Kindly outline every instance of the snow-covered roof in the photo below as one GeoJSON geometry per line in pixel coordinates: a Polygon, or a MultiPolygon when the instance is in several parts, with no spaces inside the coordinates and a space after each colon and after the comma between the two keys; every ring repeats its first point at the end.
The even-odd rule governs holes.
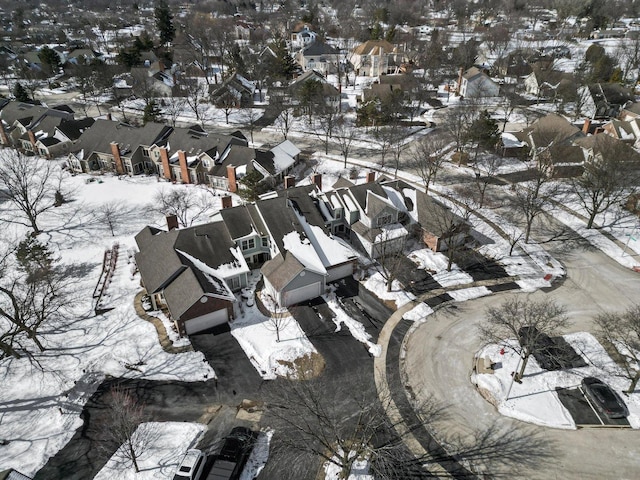
{"type": "MultiPolygon", "coordinates": [[[[224,280],[220,275],[219,271],[220,269],[224,270],[223,265],[217,269],[211,267],[194,257],[182,251],[176,250],[178,252],[190,261],[196,269],[198,269],[206,278],[213,288],[213,291],[209,292],[211,295],[232,301],[235,301],[235,296],[224,280]]],[[[246,262],[243,263],[246,269],[246,262]]],[[[237,273],[241,273],[239,270],[237,273]]]]}
{"type": "Polygon", "coordinates": [[[284,171],[292,166],[296,162],[293,156],[289,154],[287,150],[281,147],[281,145],[277,145],[270,150],[273,154],[273,161],[276,172],[280,172],[284,171]]]}
{"type": "Polygon", "coordinates": [[[353,251],[326,234],[320,227],[313,225],[303,224],[305,231],[324,267],[328,268],[345,263],[355,258],[353,251]]]}
{"type": "Polygon", "coordinates": [[[398,238],[408,235],[408,232],[403,225],[397,223],[381,227],[381,232],[375,237],[374,243],[384,242],[398,238]]]}
{"type": "Polygon", "coordinates": [[[407,209],[402,193],[394,188],[388,186],[382,185],[382,187],[387,195],[389,199],[396,208],[401,211],[407,212],[407,209]]]}
{"type": "Polygon", "coordinates": [[[326,269],[318,254],[308,238],[302,238],[300,234],[296,231],[292,231],[283,237],[283,242],[284,248],[288,251],[306,268],[319,274],[326,275],[327,273],[326,269]]]}
{"type": "Polygon", "coordinates": [[[502,141],[504,146],[508,148],[515,148],[522,147],[526,145],[526,143],[519,140],[518,140],[516,136],[510,133],[506,132],[502,134],[502,141]]]}

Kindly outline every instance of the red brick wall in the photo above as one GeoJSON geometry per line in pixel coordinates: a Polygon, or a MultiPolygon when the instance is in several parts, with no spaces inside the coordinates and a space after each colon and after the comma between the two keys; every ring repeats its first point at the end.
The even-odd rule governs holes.
{"type": "Polygon", "coordinates": [[[160,154],[163,170],[163,174],[165,179],[172,180],[172,171],[170,165],[167,148],[162,147],[164,148],[160,148],[160,154]]]}
{"type": "Polygon", "coordinates": [[[189,173],[186,155],[185,151],[179,150],[178,154],[180,169],[181,179],[183,183],[191,183],[190,176],[189,178],[189,173]]]}
{"type": "Polygon", "coordinates": [[[121,156],[120,155],[119,145],[117,143],[113,142],[111,144],[111,151],[115,162],[116,168],[116,173],[120,175],[124,174],[125,172],[121,156]]]}
{"type": "Polygon", "coordinates": [[[229,191],[233,193],[237,192],[236,170],[236,167],[230,165],[228,166],[227,167],[227,176],[229,184],[229,191]]]}

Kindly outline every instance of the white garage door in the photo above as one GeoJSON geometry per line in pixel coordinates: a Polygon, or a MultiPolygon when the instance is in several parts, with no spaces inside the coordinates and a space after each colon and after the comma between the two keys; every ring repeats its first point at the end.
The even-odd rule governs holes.
{"type": "Polygon", "coordinates": [[[289,291],[283,292],[283,300],[284,306],[288,306],[305,301],[311,299],[315,298],[321,294],[321,283],[317,282],[312,284],[289,291]]]}
{"type": "Polygon", "coordinates": [[[188,335],[196,333],[225,323],[228,319],[227,309],[222,309],[208,314],[185,321],[185,330],[188,335]]]}

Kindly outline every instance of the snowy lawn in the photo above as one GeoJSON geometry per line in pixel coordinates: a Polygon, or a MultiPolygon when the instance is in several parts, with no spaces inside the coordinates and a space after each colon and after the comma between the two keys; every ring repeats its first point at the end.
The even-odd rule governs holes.
{"type": "Polygon", "coordinates": [[[151,480],[172,479],[185,452],[196,445],[200,437],[206,429],[205,425],[179,422],[151,422],[140,424],[132,436],[134,443],[139,439],[144,439],[137,462],[140,472],[136,473],[130,459],[122,454],[122,447],[112,456],[106,464],[94,478],[96,480],[151,480]]]}
{"type": "MultiPolygon", "coordinates": [[[[119,180],[111,176],[100,177],[101,182],[86,182],[88,175],[78,175],[68,179],[68,185],[75,189],[74,200],[42,216],[40,242],[46,242],[63,264],[81,264],[82,275],[74,285],[74,295],[77,300],[66,313],[43,326],[40,331],[46,350],[40,354],[31,348],[41,368],[25,359],[7,358],[0,363],[3,386],[0,392],[0,402],[3,406],[1,437],[9,442],[0,448],[0,469],[16,467],[27,475],[33,475],[68,442],[82,422],[79,416],[85,403],[105,376],[166,380],[199,381],[214,377],[214,372],[199,352],[169,354],[160,347],[156,330],[152,324],[139,318],[133,308],[133,296],[141,290],[139,275],[133,275],[128,252],[136,246],[133,238],[146,224],[161,225],[164,220],[159,214],[150,213],[147,205],[159,188],[169,186],[150,177],[138,177],[119,180]],[[100,274],[104,250],[119,242],[119,255],[115,272],[102,303],[114,310],[95,316],[92,294],[100,274]],[[102,206],[118,199],[126,199],[124,210],[136,213],[124,215],[117,224],[113,236],[106,225],[99,220],[102,206]]],[[[21,240],[27,231],[16,225],[11,225],[2,232],[3,241],[21,240]]]]}
{"type": "Polygon", "coordinates": [[[261,376],[265,379],[274,379],[278,376],[286,377],[291,376],[295,378],[297,374],[295,367],[298,360],[318,355],[315,348],[307,338],[304,332],[297,322],[288,312],[280,313],[271,320],[260,312],[254,304],[253,306],[243,306],[244,312],[231,323],[231,333],[239,343],[253,365],[261,376]]]}
{"type": "Polygon", "coordinates": [[[557,371],[549,371],[541,369],[533,356],[529,358],[522,383],[512,382],[511,372],[516,371],[519,363],[519,357],[513,350],[505,349],[504,355],[500,355],[501,345],[489,345],[477,353],[478,357],[489,357],[492,361],[501,363],[501,367],[495,370],[493,374],[472,374],[472,382],[489,392],[501,414],[535,424],[552,427],[570,429],[575,428],[575,424],[570,414],[561,403],[555,391],[555,387],[570,388],[579,386],[582,378],[591,376],[599,378],[616,390],[627,404],[629,411],[629,422],[633,428],[640,428],[640,393],[634,393],[628,396],[622,393],[628,387],[629,381],[624,378],[620,369],[609,356],[601,345],[590,333],[581,332],[572,334],[564,335],[565,340],[585,359],[587,366],[573,369],[557,371]],[[509,398],[505,398],[510,387],[509,398]]]}
{"type": "Polygon", "coordinates": [[[382,300],[387,300],[395,302],[396,310],[416,298],[413,294],[404,291],[397,280],[393,280],[391,290],[387,291],[386,281],[379,272],[377,272],[367,278],[363,285],[365,288],[373,293],[382,300]]]}

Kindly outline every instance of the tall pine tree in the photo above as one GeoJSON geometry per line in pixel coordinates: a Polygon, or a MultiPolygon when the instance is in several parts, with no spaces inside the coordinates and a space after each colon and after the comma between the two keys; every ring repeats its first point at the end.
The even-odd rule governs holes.
{"type": "Polygon", "coordinates": [[[145,124],[149,122],[158,122],[161,118],[161,113],[162,113],[155,100],[151,99],[145,106],[143,114],[143,123],[145,124]]]}
{"type": "Polygon", "coordinates": [[[29,102],[30,100],[28,93],[24,86],[19,82],[17,82],[14,87],[13,92],[14,98],[15,96],[16,101],[23,102],[29,102]]]}
{"type": "Polygon", "coordinates": [[[154,10],[156,22],[160,37],[161,44],[169,44],[175,37],[175,28],[173,24],[173,17],[169,8],[165,0],[159,0],[154,10]]]}

